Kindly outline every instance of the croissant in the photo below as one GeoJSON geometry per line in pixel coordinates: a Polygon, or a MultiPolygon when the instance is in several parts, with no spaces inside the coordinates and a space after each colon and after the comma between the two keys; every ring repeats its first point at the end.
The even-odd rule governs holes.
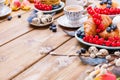
{"type": "Polygon", "coordinates": [[[40,0],[41,3],[51,5],[58,5],[60,2],[60,0],[40,0]]]}
{"type": "Polygon", "coordinates": [[[112,20],[109,16],[105,15],[102,15],[102,21],[103,19],[102,24],[104,24],[105,30],[103,32],[99,33],[99,36],[106,39],[110,37],[119,36],[119,29],[117,29],[114,31],[110,32],[110,33],[106,31],[107,27],[109,27],[110,24],[112,24],[112,20]]]}
{"type": "Polygon", "coordinates": [[[110,32],[110,33],[105,30],[103,32],[99,33],[99,36],[105,39],[109,39],[107,38],[112,37],[119,36],[119,30],[117,29],[114,31],[110,32]]]}
{"type": "Polygon", "coordinates": [[[84,23],[84,27],[85,35],[96,35],[96,25],[93,20],[94,19],[90,18],[84,23]]]}
{"type": "Polygon", "coordinates": [[[119,38],[120,36],[120,22],[119,24],[118,22],[117,27],[119,31],[119,38]]]}
{"type": "Polygon", "coordinates": [[[105,29],[112,23],[112,19],[107,15],[102,15],[102,24],[103,24],[105,29]]]}
{"type": "MultiPolygon", "coordinates": [[[[84,27],[85,35],[96,35],[97,34],[96,31],[97,26],[94,22],[92,17],[90,15],[89,18],[84,24],[84,27]]],[[[112,19],[107,15],[103,15],[101,16],[102,18],[102,24],[103,24],[105,29],[112,23],[112,19]]]]}

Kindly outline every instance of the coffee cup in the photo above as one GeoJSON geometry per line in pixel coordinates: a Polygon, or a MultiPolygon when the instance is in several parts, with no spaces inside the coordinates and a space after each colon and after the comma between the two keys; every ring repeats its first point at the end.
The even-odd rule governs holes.
{"type": "Polygon", "coordinates": [[[82,6],[78,5],[68,5],[70,6],[66,6],[64,9],[64,13],[67,18],[69,22],[69,23],[75,25],[73,24],[78,24],[80,19],[81,17],[82,19],[82,15],[84,8],[82,6]]]}
{"type": "Polygon", "coordinates": [[[0,12],[1,14],[3,7],[4,9],[4,0],[0,0],[0,12]]]}

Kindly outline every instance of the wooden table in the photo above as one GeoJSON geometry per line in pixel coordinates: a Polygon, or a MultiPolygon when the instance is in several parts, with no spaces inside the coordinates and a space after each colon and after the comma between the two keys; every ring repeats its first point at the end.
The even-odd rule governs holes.
{"type": "Polygon", "coordinates": [[[28,24],[27,19],[32,10],[28,11],[24,11],[20,10],[16,12],[12,12],[11,14],[13,17],[11,21],[8,21],[5,17],[4,19],[0,19],[0,80],[83,80],[85,70],[89,69],[89,66],[87,65],[83,65],[79,59],[78,57],[73,57],[57,56],[53,56],[49,55],[50,53],[59,54],[65,54],[67,55],[76,54],[76,51],[80,49],[81,45],[74,37],[67,36],[63,31],[61,27],[57,24],[56,19],[64,14],[63,13],[62,11],[58,13],[54,16],[55,20],[54,24],[58,25],[57,26],[57,32],[55,33],[50,31],[48,26],[43,28],[40,28],[36,29],[32,27],[28,24]],[[20,14],[23,16],[20,18],[18,18],[17,15],[20,14]],[[41,54],[42,50],[43,50],[45,49],[44,54],[41,54]],[[67,61],[67,63],[64,62],[67,61]]]}

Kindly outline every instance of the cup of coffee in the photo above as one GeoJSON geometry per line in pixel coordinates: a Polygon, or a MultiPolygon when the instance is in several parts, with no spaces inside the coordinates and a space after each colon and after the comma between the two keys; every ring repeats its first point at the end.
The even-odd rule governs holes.
{"type": "Polygon", "coordinates": [[[0,12],[1,14],[3,7],[4,9],[4,0],[0,0],[0,12]]]}
{"type": "Polygon", "coordinates": [[[82,19],[82,15],[84,8],[82,6],[76,5],[69,5],[68,7],[67,5],[64,9],[64,13],[68,20],[70,24],[78,24],[80,19],[81,17],[82,19]]]}

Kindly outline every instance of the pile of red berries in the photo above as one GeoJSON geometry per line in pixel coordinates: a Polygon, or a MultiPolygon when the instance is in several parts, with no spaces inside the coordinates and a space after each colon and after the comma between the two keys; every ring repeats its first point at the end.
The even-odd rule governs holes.
{"type": "Polygon", "coordinates": [[[104,14],[109,15],[120,14],[120,8],[103,8],[105,9],[99,8],[94,8],[94,11],[99,14],[104,14]]]}
{"type": "Polygon", "coordinates": [[[37,9],[47,11],[52,10],[52,5],[43,4],[39,2],[35,2],[35,6],[37,9]]]}
{"type": "Polygon", "coordinates": [[[102,18],[100,14],[96,12],[95,11],[90,5],[87,9],[88,13],[93,17],[93,20],[97,26],[96,32],[98,33],[104,31],[105,29],[103,24],[102,23],[102,18]]]}
{"type": "Polygon", "coordinates": [[[83,39],[86,43],[87,42],[100,45],[109,46],[116,47],[120,46],[120,37],[116,37],[116,36],[112,38],[113,37],[109,37],[106,41],[104,38],[101,38],[97,35],[94,36],[90,35],[91,36],[87,36],[83,37],[83,39]]]}

